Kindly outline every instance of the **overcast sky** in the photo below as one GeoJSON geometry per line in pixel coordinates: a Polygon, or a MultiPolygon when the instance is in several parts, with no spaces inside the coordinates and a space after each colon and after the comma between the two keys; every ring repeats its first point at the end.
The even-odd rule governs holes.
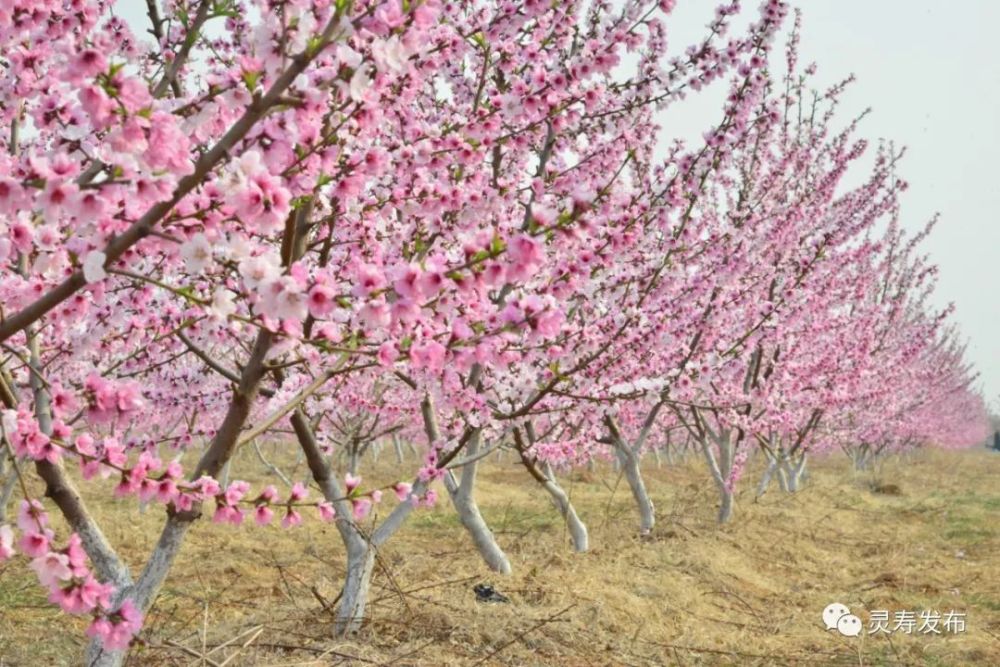
{"type": "MultiPolygon", "coordinates": [[[[925,247],[939,267],[938,304],[955,303],[955,319],[969,342],[969,357],[981,374],[980,384],[988,401],[997,409],[1000,392],[1000,252],[1000,58],[995,51],[1000,23],[1000,0],[800,0],[791,4],[802,8],[801,63],[817,62],[819,82],[825,87],[852,73],[858,77],[844,98],[841,118],[849,118],[869,106],[874,110],[862,124],[860,134],[872,139],[887,138],[909,148],[899,172],[912,185],[902,198],[903,221],[909,229],[917,230],[938,211],[942,217],[925,247]]],[[[709,0],[680,0],[667,32],[673,49],[697,41],[716,4],[709,0]]],[[[664,118],[667,135],[697,137],[719,104],[710,97],[677,105],[664,118]]],[[[749,12],[756,4],[751,0],[744,3],[749,12]]]]}
{"type": "MultiPolygon", "coordinates": [[[[804,0],[792,3],[804,10],[800,61],[819,63],[819,79],[824,87],[854,72],[858,79],[844,98],[843,119],[870,106],[874,108],[860,132],[871,139],[886,138],[909,148],[900,172],[912,185],[903,198],[903,220],[909,228],[917,230],[937,211],[943,216],[926,247],[940,267],[938,298],[941,305],[953,302],[957,310],[955,318],[969,342],[969,356],[982,375],[980,383],[988,400],[996,406],[1000,391],[1000,299],[995,291],[1000,279],[1000,168],[1000,60],[995,51],[1000,15],[1000,0],[804,0]]],[[[716,4],[715,0],[680,0],[668,28],[671,43],[676,50],[699,40],[716,4]]],[[[668,135],[698,138],[719,106],[712,90],[700,99],[677,105],[663,118],[668,135]]],[[[136,0],[118,0],[116,8],[138,31],[146,29],[145,4],[136,0]]],[[[755,0],[746,0],[746,14],[754,10],[755,0]]]]}

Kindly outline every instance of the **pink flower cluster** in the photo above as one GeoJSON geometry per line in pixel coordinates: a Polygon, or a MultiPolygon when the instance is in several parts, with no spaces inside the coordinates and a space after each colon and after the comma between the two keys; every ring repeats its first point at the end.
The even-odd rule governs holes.
{"type": "MultiPolygon", "coordinates": [[[[17,526],[22,535],[18,545],[23,555],[31,559],[29,566],[35,573],[40,583],[49,590],[49,601],[59,606],[64,612],[77,615],[93,614],[94,619],[87,631],[88,636],[99,639],[108,650],[126,649],[142,626],[142,615],[128,598],[116,609],[112,610],[113,584],[99,582],[90,571],[80,538],[76,533],[71,534],[66,547],[59,549],[54,546],[55,533],[49,526],[48,516],[40,502],[33,500],[22,500],[17,517],[17,526]]],[[[11,525],[0,525],[0,563],[15,555],[14,541],[15,535],[11,525]]]]}
{"type": "Polygon", "coordinates": [[[87,418],[94,424],[102,424],[107,423],[117,417],[124,416],[142,408],[144,404],[141,390],[138,384],[133,382],[122,382],[114,383],[95,373],[91,373],[84,382],[84,396],[86,400],[87,418]]]}

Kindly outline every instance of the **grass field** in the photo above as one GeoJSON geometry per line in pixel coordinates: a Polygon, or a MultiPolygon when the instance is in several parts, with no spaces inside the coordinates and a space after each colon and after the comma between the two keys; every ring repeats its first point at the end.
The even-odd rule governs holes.
{"type": "MultiPolygon", "coordinates": [[[[651,540],[636,537],[637,520],[626,485],[610,467],[569,475],[562,480],[591,532],[591,552],[572,554],[560,517],[530,477],[511,462],[492,461],[481,470],[478,494],[482,512],[513,562],[514,574],[504,578],[483,567],[447,500],[417,514],[380,553],[368,622],[359,635],[345,641],[330,639],[330,612],[343,572],[342,549],[334,528],[310,517],[300,529],[217,527],[201,521],[194,529],[149,618],[129,665],[211,665],[194,656],[229,641],[208,656],[215,664],[242,665],[390,664],[395,665],[1000,665],[1000,455],[980,450],[956,453],[930,451],[886,462],[879,474],[853,472],[844,456],[811,463],[811,476],[803,490],[791,496],[774,487],[757,503],[752,496],[760,465],[751,465],[732,526],[716,526],[713,487],[699,459],[659,468],[647,460],[646,476],[660,518],[651,540]],[[870,610],[965,612],[965,633],[845,637],[824,629],[820,611],[835,600],[845,604],[867,624],[870,610]],[[477,604],[471,587],[487,581],[511,598],[511,604],[477,604]]],[[[32,666],[78,664],[83,642],[82,627],[52,608],[22,559],[0,565],[0,664],[32,666]]],[[[163,511],[114,508],[109,493],[86,493],[111,538],[135,569],[158,533],[163,511]]],[[[366,484],[391,480],[388,456],[383,454],[380,468],[366,471],[366,484]]],[[[264,483],[261,466],[247,455],[239,477],[264,483]]]]}

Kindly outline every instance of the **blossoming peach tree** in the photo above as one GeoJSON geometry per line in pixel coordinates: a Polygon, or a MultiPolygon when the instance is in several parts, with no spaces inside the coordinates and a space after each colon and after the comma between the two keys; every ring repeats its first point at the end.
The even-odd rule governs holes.
{"type": "Polygon", "coordinates": [[[376,552],[415,509],[435,502],[440,479],[480,553],[497,572],[511,568],[474,504],[475,464],[496,448],[510,447],[566,518],[577,551],[587,550],[586,530],[554,472],[615,450],[640,508],[644,533],[653,528],[653,509],[639,472],[639,459],[655,427],[687,428],[703,448],[725,504],[745,460],[738,447],[824,433],[822,443],[904,443],[957,434],[947,442],[964,443],[977,434],[977,403],[956,345],[936,345],[941,327],[920,298],[919,266],[862,237],[896,201],[890,167],[879,164],[870,182],[838,198],[833,191],[857,149],[825,125],[788,124],[791,93],[777,94],[768,70],[774,38],[788,9],[781,0],[765,0],[744,34],[733,34],[739,1],[718,6],[703,41],[670,58],[665,31],[673,1],[182,0],[148,1],[150,43],[101,0],[0,0],[0,394],[3,443],[0,500],[20,496],[13,524],[0,515],[0,560],[23,557],[63,612],[90,616],[88,665],[120,665],[196,519],[299,527],[305,511],[336,525],[348,558],[334,631],[350,632],[363,621],[376,552]],[[89,510],[78,483],[127,501],[163,507],[162,531],[139,571],[128,567],[89,510]],[[285,491],[230,479],[234,453],[268,434],[291,440],[307,463],[311,480],[289,480],[285,491]],[[716,123],[698,145],[665,144],[656,112],[719,79],[730,89],[716,123]],[[367,442],[392,434],[422,443],[421,457],[385,488],[366,488],[355,472],[367,442]],[[847,334],[853,309],[865,312],[867,344],[852,352],[847,334]],[[397,500],[377,525],[360,527],[383,496],[397,500]],[[344,447],[354,462],[342,477],[333,462],[344,447]],[[61,513],[71,532],[56,534],[52,511],[61,513]],[[885,399],[891,419],[867,402],[875,394],[885,399]],[[709,445],[723,441],[721,468],[709,445]],[[822,432],[814,412],[830,415],[822,432]],[[869,277],[885,278],[881,294],[869,277]]]}

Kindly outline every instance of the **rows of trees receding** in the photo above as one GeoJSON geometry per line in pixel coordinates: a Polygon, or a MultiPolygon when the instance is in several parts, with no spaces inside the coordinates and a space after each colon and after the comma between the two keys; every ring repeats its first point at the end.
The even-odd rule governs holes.
{"type": "Polygon", "coordinates": [[[506,450],[561,511],[576,551],[588,550],[588,532],[558,476],[597,459],[614,459],[636,500],[636,531],[648,535],[658,518],[642,476],[642,459],[684,449],[704,458],[722,522],[739,518],[733,491],[742,483],[800,488],[808,457],[844,450],[860,468],[882,456],[927,445],[958,449],[985,439],[986,413],[948,311],[934,307],[934,268],[920,247],[928,231],[908,236],[901,222],[900,149],[859,139],[861,120],[835,114],[848,80],[823,89],[813,67],[798,63],[798,21],[781,0],[744,10],[737,1],[718,6],[699,44],[667,46],[673,1],[183,0],[150,1],[147,26],[128,25],[106,0],[10,0],[0,3],[0,398],[3,404],[0,558],[24,561],[63,612],[91,617],[88,665],[120,665],[196,520],[308,530],[315,520],[334,521],[348,556],[334,633],[351,632],[363,621],[376,553],[420,507],[450,500],[485,563],[500,573],[512,567],[476,505],[475,469],[491,453],[506,450]],[[119,513],[147,504],[163,507],[162,532],[144,564],[128,567],[76,489],[120,497],[119,513]],[[286,487],[250,488],[230,461],[263,438],[278,439],[308,463],[309,479],[290,479],[258,453],[286,487]],[[698,142],[674,140],[661,112],[714,83],[729,91],[698,142]],[[390,441],[420,453],[400,460],[394,486],[370,489],[358,475],[371,448],[390,441]],[[764,479],[743,480],[750,454],[766,458],[764,479]],[[59,534],[48,519],[59,512],[72,532],[59,534]]]}

